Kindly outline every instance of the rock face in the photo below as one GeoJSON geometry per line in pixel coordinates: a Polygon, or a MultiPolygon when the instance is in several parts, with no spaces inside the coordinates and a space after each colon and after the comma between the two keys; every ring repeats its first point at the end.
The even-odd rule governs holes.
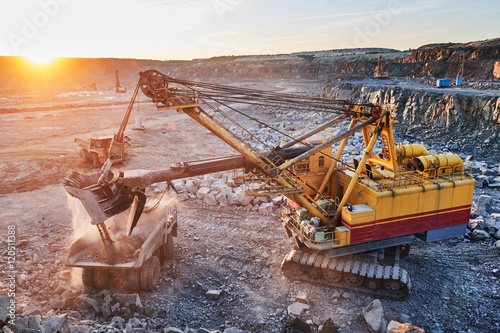
{"type": "Polygon", "coordinates": [[[493,74],[494,77],[496,78],[500,78],[500,61],[496,61],[494,65],[493,74]]]}
{"type": "Polygon", "coordinates": [[[349,100],[361,103],[393,104],[396,118],[400,123],[396,125],[397,129],[404,134],[417,137],[422,140],[427,139],[437,142],[445,142],[452,141],[457,147],[449,147],[452,149],[477,152],[478,148],[482,153],[495,152],[500,145],[496,132],[500,123],[500,97],[496,94],[469,94],[457,92],[442,92],[435,89],[404,85],[403,87],[363,82],[342,82],[328,85],[324,90],[323,97],[334,99],[349,100]],[[469,136],[478,140],[466,140],[469,136]]]}

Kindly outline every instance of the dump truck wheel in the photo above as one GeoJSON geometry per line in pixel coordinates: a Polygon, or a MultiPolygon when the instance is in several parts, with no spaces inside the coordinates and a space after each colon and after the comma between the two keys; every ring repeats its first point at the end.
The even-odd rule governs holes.
{"type": "Polygon", "coordinates": [[[157,250],[153,252],[153,255],[159,258],[160,264],[160,266],[164,266],[163,265],[165,261],[163,251],[163,245],[157,249],[157,250]]]}
{"type": "Polygon", "coordinates": [[[99,158],[97,154],[98,153],[93,153],[91,154],[92,162],[93,167],[98,168],[100,168],[102,165],[99,160],[99,158]]]}
{"type": "Polygon", "coordinates": [[[174,257],[174,246],[173,235],[168,233],[167,240],[165,243],[161,245],[158,252],[159,252],[160,263],[163,267],[167,262],[172,260],[174,257]]]}
{"type": "Polygon", "coordinates": [[[140,281],[142,290],[147,291],[153,291],[158,283],[160,275],[160,262],[158,257],[152,256],[145,262],[141,268],[140,273],[140,281]]]}
{"type": "Polygon", "coordinates": [[[94,269],[92,268],[83,268],[82,275],[82,281],[84,286],[92,288],[95,288],[94,277],[94,269]]]}
{"type": "Polygon", "coordinates": [[[85,149],[80,149],[80,156],[83,161],[83,162],[87,163],[90,162],[90,157],[89,152],[85,149]]]}
{"type": "Polygon", "coordinates": [[[108,289],[109,280],[109,275],[107,270],[103,269],[95,269],[94,272],[94,283],[96,288],[99,289],[108,289]]]}
{"type": "Polygon", "coordinates": [[[164,256],[166,260],[172,260],[174,257],[174,242],[173,237],[171,233],[169,233],[167,237],[167,242],[161,246],[164,248],[164,256]]]}
{"type": "Polygon", "coordinates": [[[126,288],[129,290],[141,290],[140,275],[140,269],[133,269],[127,272],[126,283],[126,288]]]}

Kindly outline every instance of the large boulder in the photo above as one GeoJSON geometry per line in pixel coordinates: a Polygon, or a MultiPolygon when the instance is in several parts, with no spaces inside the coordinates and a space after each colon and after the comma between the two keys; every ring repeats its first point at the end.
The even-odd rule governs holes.
{"type": "Polygon", "coordinates": [[[217,202],[215,195],[211,193],[209,193],[204,197],[203,201],[206,205],[213,206],[219,205],[218,204],[218,200],[217,202]]]}
{"type": "Polygon", "coordinates": [[[259,206],[258,211],[261,214],[272,214],[274,209],[274,204],[272,203],[263,203],[259,206]]]}
{"type": "Polygon", "coordinates": [[[211,188],[216,191],[218,192],[222,192],[222,191],[227,189],[229,188],[223,179],[218,179],[212,184],[211,188]]]}
{"type": "Polygon", "coordinates": [[[138,307],[139,308],[143,308],[140,298],[138,294],[125,294],[115,293],[111,296],[113,296],[114,300],[118,302],[119,304],[123,306],[134,305],[138,307]]]}
{"type": "Polygon", "coordinates": [[[472,239],[478,241],[486,239],[490,237],[488,232],[484,230],[474,229],[471,236],[472,239]]]}
{"type": "Polygon", "coordinates": [[[272,198],[272,200],[273,204],[278,205],[279,205],[284,202],[284,201],[286,197],[285,197],[282,195],[278,196],[276,196],[272,198]]]}
{"type": "Polygon", "coordinates": [[[206,293],[206,297],[211,300],[218,300],[220,298],[222,291],[223,290],[208,290],[206,293]]]}
{"type": "Polygon", "coordinates": [[[478,229],[480,230],[484,229],[485,222],[483,217],[481,216],[477,218],[469,221],[468,226],[469,229],[474,230],[478,229]]]}
{"type": "Polygon", "coordinates": [[[384,311],[380,300],[376,299],[375,300],[368,305],[368,306],[363,309],[363,314],[368,327],[368,331],[375,333],[384,333],[387,326],[387,323],[384,317],[384,311]]]}
{"type": "Polygon", "coordinates": [[[210,192],[210,188],[208,187],[201,187],[196,193],[197,199],[203,200],[206,195],[210,192]]]}
{"type": "Polygon", "coordinates": [[[44,320],[43,323],[43,329],[45,333],[71,333],[71,331],[68,320],[68,315],[65,315],[61,316],[53,316],[44,320]]]}
{"type": "Polygon", "coordinates": [[[252,197],[248,196],[247,196],[242,192],[237,192],[239,193],[235,193],[230,197],[229,202],[231,205],[235,205],[246,206],[250,204],[252,200],[252,197]]]}
{"type": "Polygon", "coordinates": [[[391,321],[387,327],[387,333],[424,333],[424,330],[413,325],[405,323],[400,323],[396,321],[391,321]]]}
{"type": "Polygon", "coordinates": [[[296,302],[288,306],[288,312],[289,316],[293,319],[300,317],[303,313],[304,311],[309,310],[310,306],[306,304],[298,302],[296,302]]]}
{"type": "Polygon", "coordinates": [[[193,180],[188,180],[186,183],[185,187],[189,193],[194,194],[198,191],[198,187],[194,182],[193,180]]]}
{"type": "Polygon", "coordinates": [[[172,180],[172,184],[177,192],[181,192],[185,190],[185,185],[184,180],[180,179],[176,179],[178,180],[172,180]]]}
{"type": "Polygon", "coordinates": [[[226,195],[225,194],[221,192],[220,194],[219,192],[215,198],[219,204],[223,205],[227,205],[228,204],[228,200],[226,195]]]}
{"type": "Polygon", "coordinates": [[[12,330],[15,333],[23,333],[29,331],[40,331],[42,330],[41,323],[41,316],[39,315],[33,316],[19,315],[21,316],[16,316],[15,321],[15,325],[9,325],[9,326],[12,330]]]}
{"type": "Polygon", "coordinates": [[[100,313],[100,307],[99,303],[95,300],[91,298],[86,294],[81,294],[75,299],[74,304],[75,308],[79,310],[93,310],[93,312],[98,313],[96,314],[100,313]]]}
{"type": "MultiPolygon", "coordinates": [[[[6,296],[0,296],[0,322],[6,323],[9,319],[9,306],[11,306],[11,299],[13,298],[6,296]]],[[[13,305],[12,307],[14,314],[15,312],[15,305],[13,305]]]]}
{"type": "Polygon", "coordinates": [[[493,199],[491,196],[485,195],[480,195],[478,199],[477,204],[478,209],[485,211],[487,211],[491,210],[493,203],[493,199]]]}

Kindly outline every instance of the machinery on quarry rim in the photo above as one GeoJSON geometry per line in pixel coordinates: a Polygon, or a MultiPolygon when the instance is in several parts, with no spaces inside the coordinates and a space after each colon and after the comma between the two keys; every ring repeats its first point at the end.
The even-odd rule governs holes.
{"type": "Polygon", "coordinates": [[[424,146],[415,144],[396,145],[393,130],[394,119],[389,108],[371,104],[358,104],[342,100],[331,100],[175,79],[154,70],[142,71],[133,98],[137,95],[139,89],[156,104],[158,110],[175,110],[189,116],[238,151],[242,155],[192,163],[180,163],[163,170],[152,171],[144,170],[124,171],[110,170],[110,165],[105,165],[100,173],[89,175],[73,174],[65,179],[65,188],[72,195],[80,199],[92,218],[92,223],[106,233],[105,221],[110,217],[124,211],[134,203],[135,208],[131,212],[131,229],[136,225],[142,209],[137,202],[144,202],[142,189],[154,183],[244,167],[245,174],[240,178],[247,196],[286,195],[287,201],[281,208],[281,218],[286,236],[294,238],[296,246],[282,261],[282,272],[287,278],[344,288],[384,298],[401,299],[408,295],[411,284],[409,275],[400,265],[400,258],[408,253],[409,247],[415,236],[427,241],[439,240],[463,235],[468,222],[475,180],[458,155],[442,153],[430,154],[424,146]],[[242,103],[262,107],[288,108],[298,112],[313,111],[334,114],[333,118],[326,123],[293,136],[265,124],[252,115],[239,111],[234,107],[242,103]],[[257,122],[262,126],[279,132],[285,139],[279,146],[270,146],[228,114],[228,110],[257,122]],[[344,151],[349,139],[359,132],[363,135],[364,150],[355,152],[344,151]],[[350,122],[347,130],[333,131],[331,127],[345,120],[350,122]]]}

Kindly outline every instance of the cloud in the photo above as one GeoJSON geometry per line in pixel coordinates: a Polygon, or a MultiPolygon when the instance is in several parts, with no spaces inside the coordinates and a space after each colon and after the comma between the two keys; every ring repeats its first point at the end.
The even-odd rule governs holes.
{"type": "MultiPolygon", "coordinates": [[[[346,13],[332,14],[316,16],[301,17],[293,19],[293,21],[315,20],[322,19],[326,19],[344,17],[354,16],[358,17],[356,20],[366,19],[364,18],[371,17],[377,13],[390,10],[386,8],[381,8],[383,9],[367,11],[362,11],[346,13]]],[[[405,14],[412,14],[421,11],[426,10],[437,7],[439,3],[433,3],[425,5],[408,7],[403,6],[399,7],[396,14],[400,15],[405,14]]]]}
{"type": "Polygon", "coordinates": [[[372,12],[368,11],[364,11],[360,12],[344,13],[338,14],[334,14],[317,16],[303,17],[299,18],[295,18],[293,21],[315,20],[319,19],[323,19],[340,17],[353,16],[366,14],[370,14],[372,12]]]}

